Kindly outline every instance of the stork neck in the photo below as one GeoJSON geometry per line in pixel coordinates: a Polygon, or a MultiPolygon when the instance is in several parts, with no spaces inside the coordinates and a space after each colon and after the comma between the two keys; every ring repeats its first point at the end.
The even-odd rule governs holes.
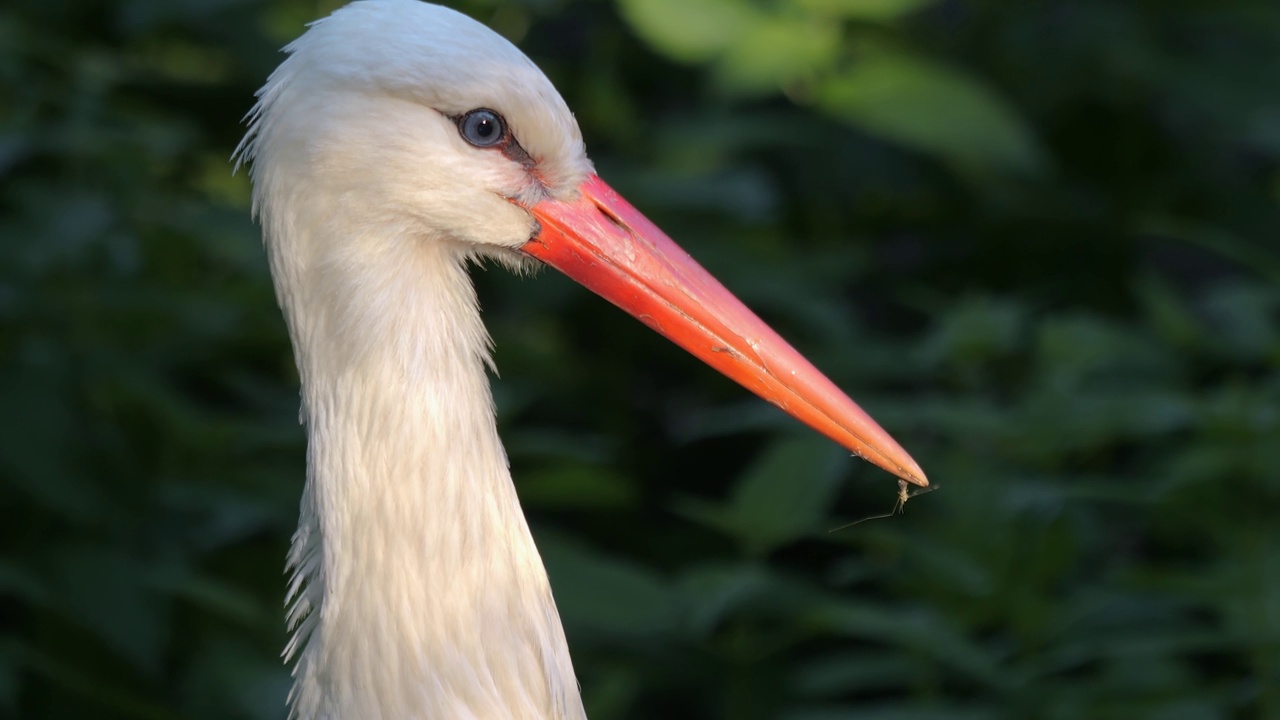
{"type": "Polygon", "coordinates": [[[297,657],[292,704],[295,717],[329,720],[433,720],[439,718],[581,719],[584,715],[566,643],[544,569],[516,497],[496,427],[486,368],[489,343],[462,256],[446,244],[408,238],[379,255],[362,252],[312,266],[313,276],[298,275],[296,287],[276,273],[298,357],[308,429],[308,478],[290,562],[295,572],[290,619],[298,627],[287,653],[297,657]]]}

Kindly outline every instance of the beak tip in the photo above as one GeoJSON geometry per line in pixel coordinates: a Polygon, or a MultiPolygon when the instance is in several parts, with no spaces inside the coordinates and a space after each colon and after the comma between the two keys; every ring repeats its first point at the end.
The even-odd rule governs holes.
{"type": "Polygon", "coordinates": [[[910,454],[871,419],[867,417],[862,433],[847,433],[841,439],[841,443],[851,450],[855,456],[877,466],[900,479],[920,487],[929,487],[930,483],[924,471],[910,454]]]}
{"type": "Polygon", "coordinates": [[[881,468],[894,476],[920,487],[929,487],[930,483],[923,470],[915,460],[898,446],[892,445],[898,452],[891,453],[885,452],[883,448],[872,446],[865,446],[860,441],[852,451],[852,456],[868,462],[881,468]]]}
{"type": "Polygon", "coordinates": [[[904,479],[921,487],[929,487],[930,483],[927,477],[919,467],[916,465],[911,468],[903,469],[904,479]]]}
{"type": "Polygon", "coordinates": [[[914,459],[908,455],[904,451],[900,462],[895,463],[896,469],[891,471],[896,475],[907,481],[920,487],[929,487],[930,483],[924,471],[914,459]]]}

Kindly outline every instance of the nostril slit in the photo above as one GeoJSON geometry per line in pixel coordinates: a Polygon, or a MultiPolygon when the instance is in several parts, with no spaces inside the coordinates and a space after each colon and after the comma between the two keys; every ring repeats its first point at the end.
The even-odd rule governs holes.
{"type": "Polygon", "coordinates": [[[604,216],[616,226],[630,234],[631,230],[618,216],[602,205],[597,204],[596,207],[604,216]]]}

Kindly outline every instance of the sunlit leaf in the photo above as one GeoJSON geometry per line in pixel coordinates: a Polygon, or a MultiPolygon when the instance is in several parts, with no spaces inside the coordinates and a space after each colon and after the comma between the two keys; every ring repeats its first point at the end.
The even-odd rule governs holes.
{"type": "Polygon", "coordinates": [[[937,0],[789,0],[794,4],[807,10],[826,15],[862,20],[892,20],[918,11],[937,2],[937,0]]]}
{"type": "Polygon", "coordinates": [[[735,35],[718,66],[720,81],[730,89],[752,91],[774,90],[791,82],[812,76],[828,68],[836,58],[840,40],[839,28],[834,24],[813,18],[782,16],[773,18],[757,18],[735,35]]]}
{"type": "Polygon", "coordinates": [[[1032,132],[1013,107],[978,80],[958,70],[910,56],[893,54],[868,54],[826,81],[816,96],[821,108],[868,132],[915,149],[934,154],[962,166],[1030,174],[1044,171],[1047,162],[1032,132]]]}
{"type": "Polygon", "coordinates": [[[758,13],[750,4],[728,0],[619,0],[618,4],[623,16],[638,34],[665,54],[685,62],[698,62],[710,60],[725,50],[743,30],[755,23],[758,13]]]}

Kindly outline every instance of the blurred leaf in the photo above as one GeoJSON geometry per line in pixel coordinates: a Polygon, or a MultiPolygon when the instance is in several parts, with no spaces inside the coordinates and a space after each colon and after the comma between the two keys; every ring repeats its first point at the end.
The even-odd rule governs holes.
{"type": "Polygon", "coordinates": [[[691,63],[711,60],[731,45],[735,38],[756,21],[758,12],[750,4],[728,0],[617,0],[622,15],[639,35],[662,52],[678,60],[691,63]]]}
{"type": "Polygon", "coordinates": [[[820,656],[795,669],[793,681],[801,694],[812,697],[843,696],[853,692],[864,693],[897,689],[910,684],[916,664],[905,657],[900,656],[882,657],[870,653],[849,651],[820,656]]]}
{"type": "Polygon", "coordinates": [[[926,613],[884,609],[865,603],[846,602],[831,605],[816,612],[811,620],[835,632],[861,638],[876,639],[894,646],[906,647],[948,665],[950,669],[984,685],[995,687],[1002,687],[1016,682],[1013,673],[981,647],[958,635],[937,617],[926,613]]]}
{"type": "Polygon", "coordinates": [[[527,507],[590,509],[598,510],[624,508],[635,504],[637,494],[634,485],[623,477],[605,468],[562,463],[555,466],[553,470],[523,473],[518,481],[520,497],[523,505],[527,507]]]}
{"type": "Polygon", "coordinates": [[[285,701],[291,682],[288,670],[282,663],[269,661],[252,647],[233,637],[214,637],[201,646],[201,651],[186,675],[183,691],[192,707],[206,707],[213,705],[225,708],[227,716],[257,720],[284,720],[286,713],[285,701]]]}
{"type": "Polygon", "coordinates": [[[0,379],[0,430],[7,439],[0,446],[0,471],[8,482],[19,488],[32,500],[65,516],[84,518],[92,517],[95,509],[108,503],[83,473],[66,446],[66,433],[75,425],[72,413],[74,405],[64,387],[59,387],[51,376],[58,372],[57,361],[49,357],[51,349],[39,341],[32,341],[25,350],[35,356],[34,367],[22,368],[21,374],[5,374],[0,379]]]}
{"type": "Polygon", "coordinates": [[[838,492],[847,455],[822,437],[809,436],[778,441],[756,460],[736,484],[734,493],[728,504],[717,506],[692,499],[683,500],[677,508],[682,512],[736,536],[750,555],[763,555],[780,546],[810,534],[821,524],[838,492]]]}
{"type": "Polygon", "coordinates": [[[769,178],[755,169],[727,167],[712,176],[687,177],[669,172],[637,170],[630,173],[632,187],[631,196],[643,198],[654,204],[673,210],[700,211],[715,211],[725,215],[749,221],[764,222],[776,211],[778,191],[769,178]]]}
{"type": "Polygon", "coordinates": [[[937,0],[790,0],[793,4],[819,14],[863,20],[893,20],[920,10],[935,3],[937,0]]]}
{"type": "Polygon", "coordinates": [[[163,621],[169,611],[169,603],[150,587],[149,567],[135,558],[115,550],[82,546],[59,547],[53,561],[57,579],[61,608],[68,616],[99,637],[123,659],[143,673],[154,675],[160,673],[167,623],[163,621]]]}
{"type": "Polygon", "coordinates": [[[1176,346],[1188,348],[1194,345],[1203,335],[1203,331],[1190,308],[1186,307],[1174,288],[1160,277],[1153,275],[1146,275],[1141,278],[1136,288],[1137,298],[1147,314],[1150,323],[1167,341],[1176,346]]]}
{"type": "Polygon", "coordinates": [[[918,350],[922,362],[927,366],[951,366],[963,378],[973,382],[995,361],[1016,351],[1024,344],[1028,310],[1014,302],[990,298],[972,298],[953,303],[948,308],[918,350]]]}
{"type": "Polygon", "coordinates": [[[862,56],[856,63],[827,80],[817,94],[819,107],[873,134],[936,155],[963,167],[985,168],[1024,174],[1039,174],[1046,170],[1047,160],[1032,133],[1012,107],[977,80],[957,70],[904,55],[878,54],[862,56]]]}
{"type": "Polygon", "coordinates": [[[556,599],[562,615],[569,623],[607,636],[640,637],[668,631],[674,620],[671,594],[663,580],[641,567],[615,559],[607,558],[554,535],[538,535],[538,545],[556,591],[556,599]]]}
{"type": "Polygon", "coordinates": [[[1045,384],[1060,388],[1078,390],[1086,386],[1103,387],[1122,379],[1129,380],[1140,386],[1149,385],[1163,378],[1173,377],[1179,361],[1150,339],[1128,327],[1120,327],[1094,316],[1067,315],[1043,318],[1036,327],[1036,350],[1040,367],[1040,376],[1045,384]]]}
{"type": "Polygon", "coordinates": [[[0,642],[0,709],[9,714],[16,717],[21,688],[21,677],[22,665],[19,647],[9,642],[0,642]]]}
{"type": "Polygon", "coordinates": [[[152,582],[155,586],[176,598],[186,599],[199,607],[202,611],[210,613],[255,629],[268,628],[278,619],[276,615],[264,613],[254,597],[215,578],[189,574],[184,572],[169,572],[152,582]]]}
{"type": "Polygon", "coordinates": [[[640,674],[632,667],[604,667],[597,665],[586,667],[579,665],[577,671],[580,677],[591,677],[592,681],[583,685],[583,701],[588,717],[623,717],[644,694],[640,674]]]}
{"type": "Polygon", "coordinates": [[[770,18],[757,18],[736,35],[718,66],[721,83],[733,90],[756,91],[771,90],[814,75],[830,66],[836,58],[841,38],[838,26],[821,18],[782,16],[770,18]]]}
{"type": "Polygon", "coordinates": [[[808,598],[811,593],[804,587],[787,578],[754,563],[730,565],[708,565],[696,566],[683,573],[679,578],[678,586],[684,598],[683,622],[694,637],[709,637],[724,622],[733,617],[745,614],[752,607],[768,606],[775,614],[788,614],[793,606],[808,598]]]}
{"type": "Polygon", "coordinates": [[[887,705],[861,704],[854,706],[805,707],[784,714],[781,720],[985,720],[992,717],[999,717],[992,710],[981,708],[968,709],[949,704],[943,708],[915,703],[905,703],[900,705],[887,705]]]}
{"type": "MultiPolygon", "coordinates": [[[[555,459],[566,462],[595,464],[607,462],[614,451],[611,440],[596,433],[564,432],[547,428],[514,428],[504,437],[504,443],[509,455],[546,459],[555,459]]],[[[526,478],[522,475],[518,482],[525,485],[526,478]]]]}
{"type": "Polygon", "coordinates": [[[840,28],[828,19],[805,12],[776,11],[768,13],[753,4],[726,0],[695,0],[691,2],[674,2],[670,0],[619,0],[622,13],[639,35],[666,55],[685,63],[714,62],[719,83],[730,91],[755,93],[776,89],[824,71],[836,60],[840,42],[840,28]]]}
{"type": "Polygon", "coordinates": [[[1262,244],[1249,242],[1220,227],[1176,216],[1148,216],[1139,219],[1135,224],[1135,231],[1170,238],[1203,249],[1208,252],[1230,259],[1242,268],[1258,274],[1273,285],[1280,285],[1280,256],[1273,248],[1262,244]]]}
{"type": "Polygon", "coordinates": [[[1280,365],[1280,286],[1263,286],[1251,284],[1232,284],[1217,287],[1206,299],[1205,306],[1218,347],[1218,351],[1233,354],[1245,361],[1262,362],[1270,361],[1273,365],[1280,365]]]}
{"type": "Polygon", "coordinates": [[[38,578],[16,565],[9,562],[0,561],[0,596],[8,596],[39,605],[47,604],[49,600],[48,590],[38,578]]]}
{"type": "Polygon", "coordinates": [[[26,652],[25,663],[33,676],[53,686],[63,702],[68,698],[82,698],[88,700],[99,712],[114,713],[119,716],[141,720],[177,720],[178,716],[140,693],[96,681],[95,678],[80,671],[69,664],[36,652],[26,652]]]}

